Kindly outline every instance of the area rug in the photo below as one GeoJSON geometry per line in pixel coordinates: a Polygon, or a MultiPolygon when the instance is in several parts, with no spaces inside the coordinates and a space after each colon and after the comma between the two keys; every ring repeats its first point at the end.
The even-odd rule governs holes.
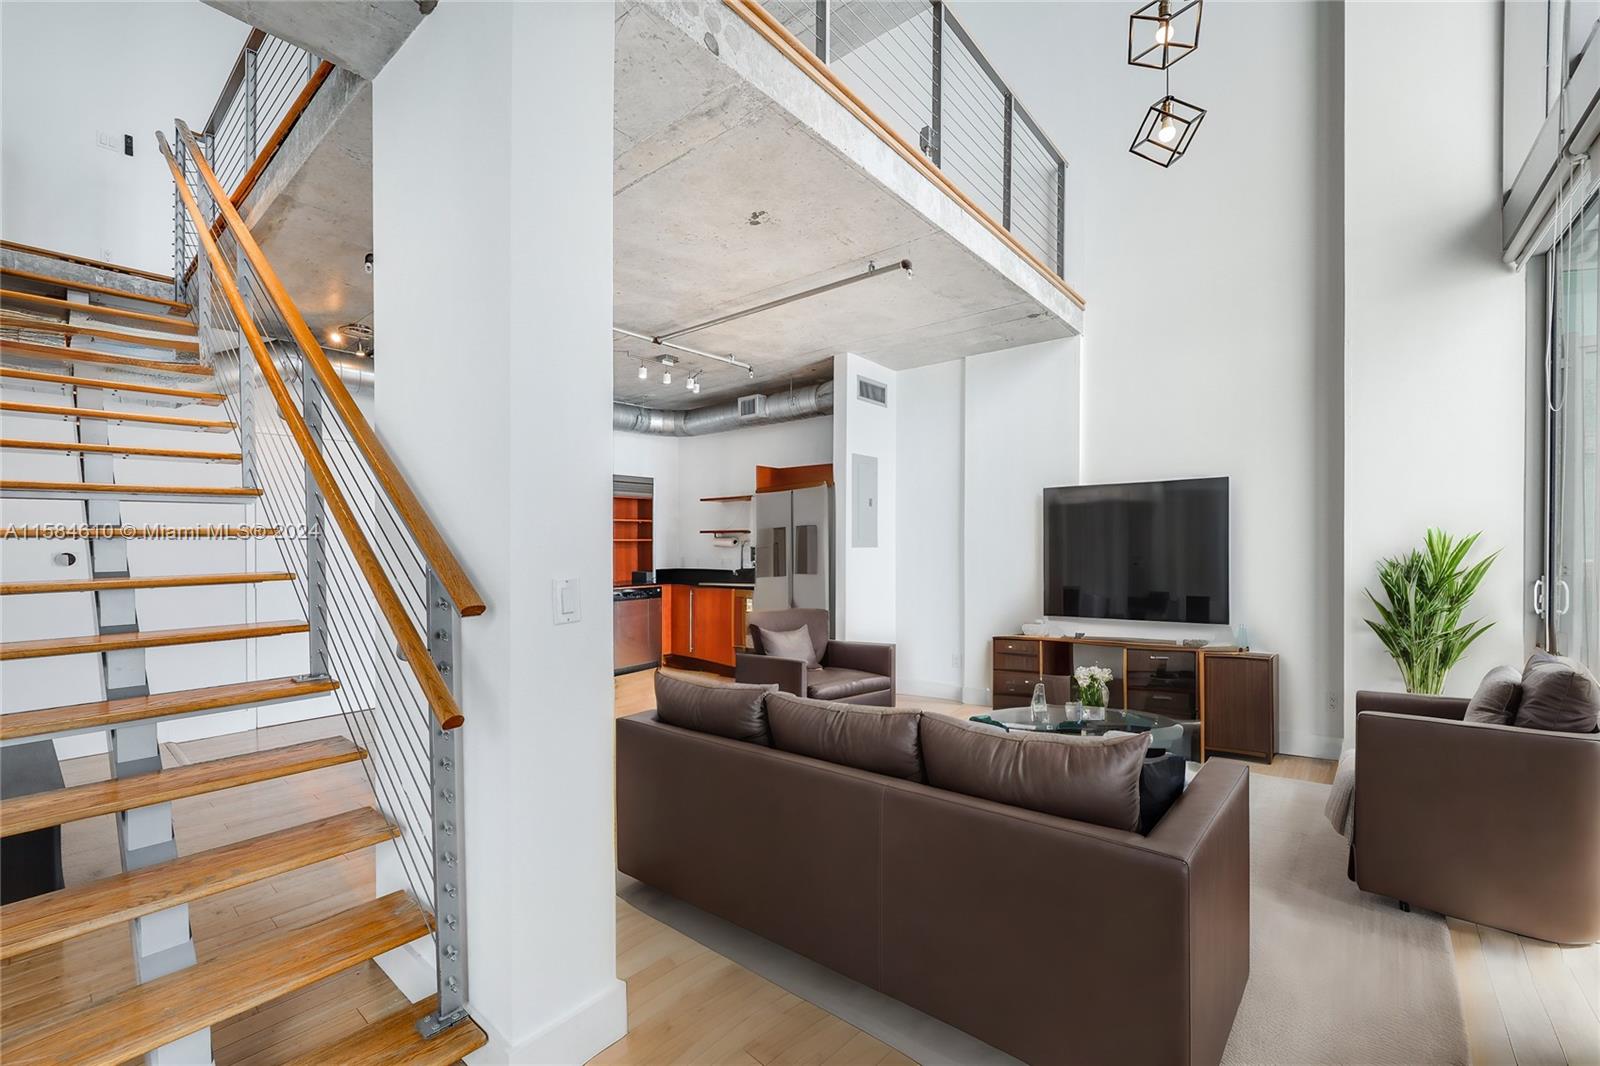
{"type": "MultiPolygon", "coordinates": [[[[1223,1060],[1226,1064],[1347,1064],[1467,1064],[1467,1043],[1448,932],[1442,917],[1421,911],[1402,912],[1392,900],[1365,895],[1346,879],[1346,845],[1321,814],[1329,786],[1255,774],[1251,777],[1251,973],[1223,1060]]],[[[1014,1059],[956,1029],[654,889],[619,875],[619,896],[638,909],[928,1066],[1015,1063],[1014,1059]]]]}

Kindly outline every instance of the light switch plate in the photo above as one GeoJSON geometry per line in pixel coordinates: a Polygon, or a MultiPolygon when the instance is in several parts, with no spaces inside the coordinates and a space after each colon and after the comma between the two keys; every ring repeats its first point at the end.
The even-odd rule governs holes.
{"type": "Polygon", "coordinates": [[[554,623],[558,625],[578,622],[581,618],[581,608],[579,580],[575,578],[557,578],[552,581],[553,609],[554,623]]]}

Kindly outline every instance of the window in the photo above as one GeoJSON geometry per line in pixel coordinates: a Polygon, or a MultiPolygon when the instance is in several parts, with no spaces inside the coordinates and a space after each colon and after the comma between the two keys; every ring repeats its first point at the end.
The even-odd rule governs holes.
{"type": "Polygon", "coordinates": [[[1545,353],[1542,410],[1545,489],[1542,510],[1542,573],[1536,597],[1542,622],[1539,645],[1556,653],[1574,657],[1593,669],[1600,669],[1600,572],[1597,568],[1597,542],[1600,538],[1600,465],[1596,465],[1600,420],[1600,199],[1591,199],[1576,223],[1561,235],[1546,259],[1551,298],[1551,325],[1545,353]]]}

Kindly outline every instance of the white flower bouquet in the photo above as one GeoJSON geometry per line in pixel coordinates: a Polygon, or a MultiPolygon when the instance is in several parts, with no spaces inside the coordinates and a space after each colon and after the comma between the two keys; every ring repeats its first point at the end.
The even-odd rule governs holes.
{"type": "Polygon", "coordinates": [[[1077,684],[1080,701],[1087,707],[1106,707],[1108,699],[1108,686],[1114,675],[1109,668],[1101,666],[1085,666],[1075,669],[1073,676],[1077,684]]]}

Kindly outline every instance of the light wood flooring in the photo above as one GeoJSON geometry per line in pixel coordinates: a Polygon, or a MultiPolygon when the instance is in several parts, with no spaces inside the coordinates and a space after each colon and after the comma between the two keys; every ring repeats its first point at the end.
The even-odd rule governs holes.
{"type": "MultiPolygon", "coordinates": [[[[909,1061],[896,1050],[617,900],[617,965],[628,987],[629,1034],[596,1057],[596,1063],[899,1064],[909,1061]]],[[[1564,949],[1475,925],[1450,921],[1473,1061],[1481,1066],[1600,1063],[1600,948],[1564,949]]],[[[404,999],[374,964],[367,963],[218,1026],[212,1034],[217,1064],[272,1064],[305,1053],[404,1006],[404,999]]],[[[201,958],[273,930],[302,926],[374,895],[373,859],[367,851],[213,897],[190,907],[201,958]]],[[[174,817],[185,854],[371,803],[360,765],[347,765],[174,803],[174,817]]],[[[27,1024],[111,995],[134,981],[127,929],[120,926],[0,963],[0,1026],[27,1024]]],[[[336,718],[163,746],[164,763],[176,765],[342,733],[342,720],[336,718]]],[[[113,820],[107,815],[63,827],[64,867],[69,884],[115,873],[117,856],[113,820]]],[[[650,671],[616,678],[614,713],[621,716],[654,706],[650,671]]],[[[1281,756],[1269,766],[1251,763],[1251,771],[1323,782],[1331,779],[1332,763],[1281,756]]],[[[68,785],[106,778],[104,756],[63,763],[68,785]]],[[[909,698],[906,702],[944,713],[967,714],[984,710],[954,703],[909,698]]]]}

